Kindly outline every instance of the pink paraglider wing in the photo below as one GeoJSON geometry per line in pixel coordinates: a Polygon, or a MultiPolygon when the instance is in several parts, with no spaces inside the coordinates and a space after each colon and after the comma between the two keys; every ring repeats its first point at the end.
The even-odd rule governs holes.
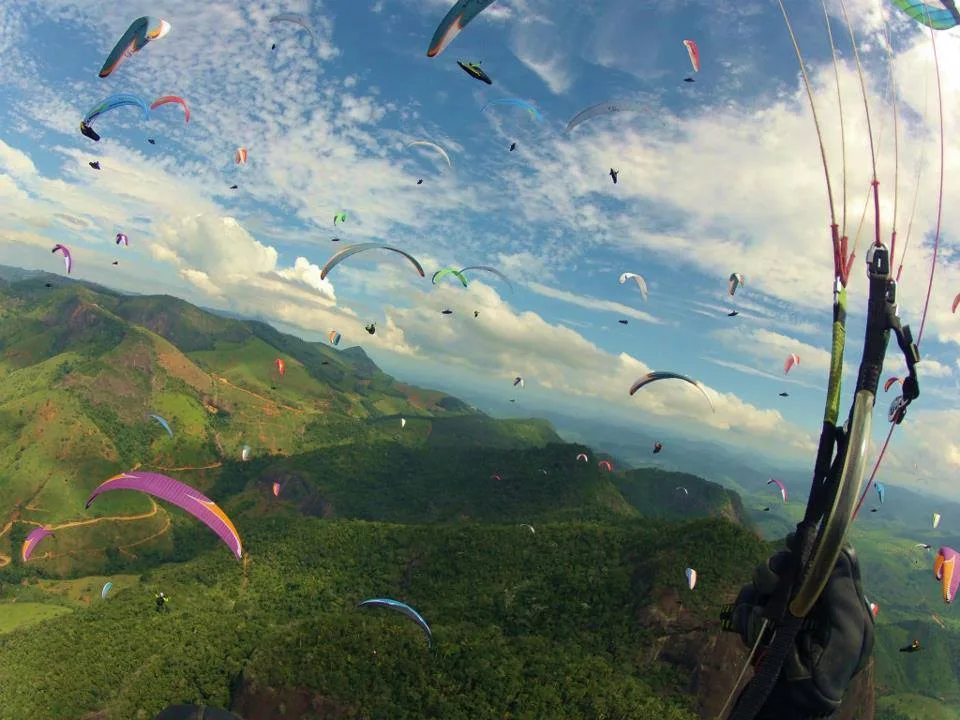
{"type": "Polygon", "coordinates": [[[44,538],[53,534],[51,531],[43,527],[38,527],[31,531],[26,538],[22,546],[21,555],[23,562],[26,562],[30,557],[37,544],[44,538]]]}
{"type": "Polygon", "coordinates": [[[97,487],[86,502],[87,509],[100,494],[113,490],[128,489],[147,493],[176,505],[189,513],[208,526],[231,550],[239,561],[242,555],[242,543],[235,526],[219,506],[200,492],[183,483],[165,475],[142,471],[131,471],[110,478],[97,487]]]}

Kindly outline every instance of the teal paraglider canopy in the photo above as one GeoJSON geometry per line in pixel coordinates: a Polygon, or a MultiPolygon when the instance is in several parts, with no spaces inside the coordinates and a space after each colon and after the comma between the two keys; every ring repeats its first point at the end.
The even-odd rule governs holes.
{"type": "Polygon", "coordinates": [[[918,22],[937,30],[944,30],[952,28],[960,24],[960,13],[954,0],[892,0],[892,4],[899,8],[909,16],[918,22]]]}
{"type": "Polygon", "coordinates": [[[142,111],[143,119],[147,120],[150,115],[150,109],[146,102],[136,95],[125,93],[118,93],[106,97],[91,108],[80,123],[80,132],[94,141],[99,141],[101,136],[92,129],[91,123],[102,114],[120,107],[129,106],[139,107],[142,111]]]}
{"type": "Polygon", "coordinates": [[[405,603],[393,599],[383,598],[373,598],[359,602],[356,607],[382,607],[394,610],[403,614],[415,621],[425,631],[429,645],[432,645],[432,632],[429,626],[422,616],[415,610],[405,603]]]}
{"type": "Polygon", "coordinates": [[[494,2],[494,0],[458,0],[448,12],[438,26],[431,40],[427,53],[427,57],[434,57],[441,53],[452,40],[481,12],[494,2]]]}

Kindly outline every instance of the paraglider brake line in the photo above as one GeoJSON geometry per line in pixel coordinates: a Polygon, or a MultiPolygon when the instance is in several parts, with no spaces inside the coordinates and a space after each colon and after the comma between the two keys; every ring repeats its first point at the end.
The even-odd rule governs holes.
{"type": "Polygon", "coordinates": [[[903,394],[898,404],[901,420],[911,402],[920,395],[915,366],[920,358],[909,327],[901,324],[897,315],[897,285],[890,272],[890,253],[882,242],[872,245],[868,254],[869,298],[865,337],[854,403],[844,427],[824,421],[807,511],[790,545],[792,561],[766,608],[763,619],[776,630],[753,679],[743,692],[731,720],[752,720],[766,702],[809,612],[822,593],[836,563],[851,524],[865,471],[874,404],[891,331],[895,334],[907,363],[908,375],[903,382],[903,394]]]}

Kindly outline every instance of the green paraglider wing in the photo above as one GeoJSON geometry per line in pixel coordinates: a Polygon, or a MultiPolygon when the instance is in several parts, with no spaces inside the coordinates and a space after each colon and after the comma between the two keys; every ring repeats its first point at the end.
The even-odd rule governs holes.
{"type": "Polygon", "coordinates": [[[464,288],[468,286],[466,277],[459,271],[451,267],[446,267],[435,272],[432,277],[432,283],[436,284],[442,279],[448,275],[452,275],[459,279],[464,288]]]}

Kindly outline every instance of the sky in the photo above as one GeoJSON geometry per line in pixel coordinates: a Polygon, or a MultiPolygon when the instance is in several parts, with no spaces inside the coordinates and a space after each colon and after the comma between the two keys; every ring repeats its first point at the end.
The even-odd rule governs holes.
{"type": "MultiPolygon", "coordinates": [[[[64,273],[63,259],[50,248],[61,242],[73,251],[73,277],[132,292],[176,295],[199,305],[257,317],[307,339],[324,341],[334,328],[342,334],[340,348],[361,345],[388,373],[470,398],[500,395],[531,415],[539,408],[717,443],[794,467],[812,465],[820,426],[829,360],[832,279],[831,216],[815,126],[784,19],[775,3],[763,1],[497,0],[436,57],[426,57],[427,45],[452,0],[151,0],[6,0],[0,4],[0,88],[0,263],[64,273]],[[190,122],[176,103],[156,108],[145,121],[136,108],[117,108],[92,122],[103,138],[98,144],[78,133],[78,123],[99,100],[117,91],[152,99],[178,94],[190,105],[190,122]],[[97,73],[119,36],[141,14],[166,19],[172,28],[101,80],[97,73]],[[357,242],[386,242],[415,256],[427,272],[423,279],[402,255],[376,250],[350,257],[321,280],[321,268],[338,249],[357,242]],[[665,380],[629,396],[631,383],[650,370],[677,371],[701,382],[717,411],[691,385],[665,380]],[[584,107],[612,99],[638,109],[597,117],[566,133],[566,122],[584,107]],[[468,286],[429,279],[438,268],[492,265],[510,279],[469,270],[468,286]],[[480,61],[494,85],[483,85],[458,68],[456,60],[480,61]],[[650,292],[646,302],[633,282],[617,282],[625,270],[644,276],[650,292]],[[519,98],[538,108],[540,120],[519,106],[484,104],[499,98],[519,98]],[[269,19],[285,12],[301,13],[313,30],[269,19]],[[684,40],[698,44],[702,68],[693,73],[684,40]],[[735,271],[746,281],[731,298],[726,280],[735,271]],[[427,146],[407,147],[419,139],[439,144],[452,161],[427,146]],[[793,352],[801,361],[785,376],[784,359],[793,352]],[[238,146],[249,150],[245,166],[233,161],[238,146]],[[127,233],[130,247],[116,247],[116,232],[127,233]]],[[[883,238],[897,230],[897,262],[904,256],[900,316],[918,330],[929,279],[941,184],[938,79],[929,32],[880,0],[847,0],[846,8],[859,50],[870,121],[840,4],[826,2],[838,55],[835,67],[821,6],[804,0],[787,3],[810,78],[825,146],[838,222],[860,249],[851,274],[844,402],[848,406],[862,344],[866,286],[863,258],[873,227],[872,207],[862,224],[872,173],[870,137],[875,148],[883,238]]],[[[953,179],[960,177],[960,75],[960,36],[946,30],[936,35],[945,147],[939,258],[922,342],[921,389],[885,460],[880,479],[955,498],[960,459],[959,321],[949,307],[960,286],[957,246],[960,216],[953,179]]],[[[881,443],[894,390],[879,396],[873,438],[881,443]]],[[[905,369],[894,343],[884,377],[905,369]]]]}

